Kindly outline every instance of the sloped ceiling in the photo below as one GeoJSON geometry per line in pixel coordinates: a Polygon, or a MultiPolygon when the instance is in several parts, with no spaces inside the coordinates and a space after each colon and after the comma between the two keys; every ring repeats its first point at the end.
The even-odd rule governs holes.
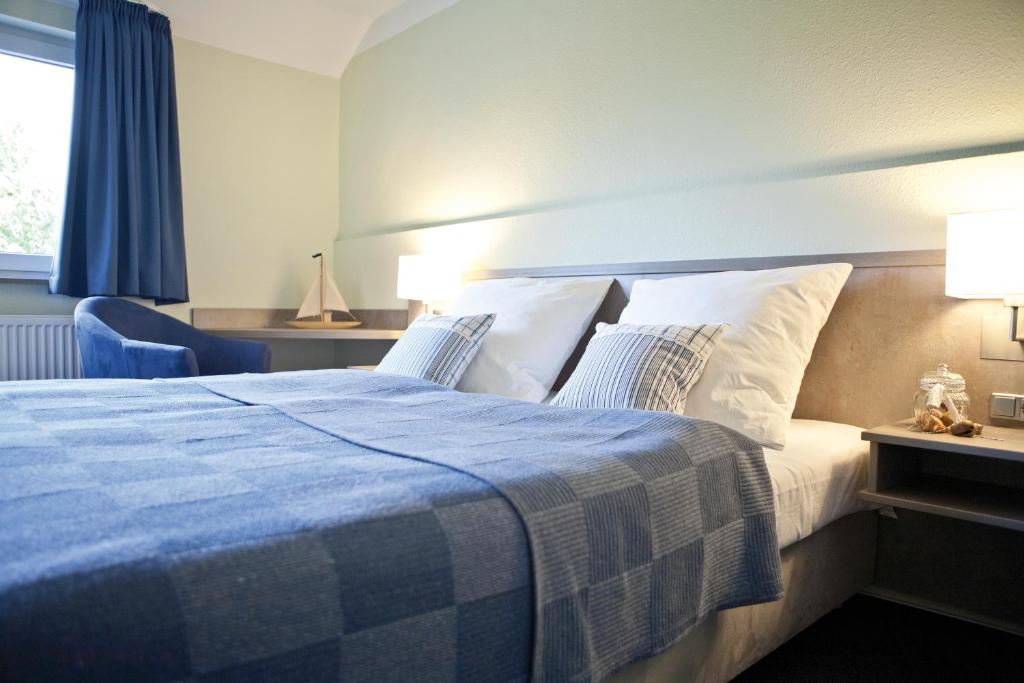
{"type": "Polygon", "coordinates": [[[453,4],[459,0],[154,0],[146,4],[170,17],[173,32],[181,37],[257,58],[333,77],[339,77],[355,54],[387,39],[453,4]]]}

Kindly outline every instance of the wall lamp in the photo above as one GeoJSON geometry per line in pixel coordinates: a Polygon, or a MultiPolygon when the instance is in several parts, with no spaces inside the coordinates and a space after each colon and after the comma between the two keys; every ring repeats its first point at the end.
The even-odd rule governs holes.
{"type": "Polygon", "coordinates": [[[1005,305],[1011,309],[1010,337],[1012,341],[1024,342],[1024,321],[1019,321],[1019,309],[1024,303],[1024,209],[953,214],[947,217],[946,265],[946,279],[945,292],[947,296],[966,299],[1002,299],[1005,305]]]}
{"type": "Polygon", "coordinates": [[[460,282],[460,272],[444,259],[428,255],[401,255],[399,259],[396,293],[398,298],[422,302],[424,313],[432,313],[436,304],[449,301],[458,290],[460,282]]]}

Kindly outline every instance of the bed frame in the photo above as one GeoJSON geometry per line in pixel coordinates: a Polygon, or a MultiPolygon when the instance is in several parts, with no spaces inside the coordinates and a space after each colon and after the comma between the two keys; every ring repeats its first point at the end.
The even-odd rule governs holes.
{"type": "MultiPolygon", "coordinates": [[[[967,377],[969,392],[977,398],[1024,382],[1024,363],[1000,363],[996,358],[1014,357],[1021,349],[982,329],[1008,317],[999,302],[958,300],[944,296],[944,250],[928,250],[531,268],[482,271],[467,274],[470,280],[515,277],[566,277],[613,276],[615,281],[593,322],[615,322],[627,302],[633,282],[645,278],[661,278],[727,270],[750,270],[847,261],[855,267],[818,339],[812,358],[804,376],[794,416],[872,427],[909,416],[919,376],[943,361],[967,377]]],[[[727,682],[873,581],[877,520],[872,511],[842,518],[782,551],[785,597],[777,602],[727,610],[709,618],[661,654],[629,666],[608,679],[611,683],[727,682]]],[[[569,376],[590,337],[584,338],[562,371],[556,387],[569,376]]]]}

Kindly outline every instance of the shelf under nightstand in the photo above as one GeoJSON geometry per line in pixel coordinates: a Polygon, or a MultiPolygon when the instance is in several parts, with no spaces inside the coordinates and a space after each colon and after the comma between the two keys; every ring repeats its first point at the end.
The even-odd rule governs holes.
{"type": "Polygon", "coordinates": [[[909,421],[865,431],[861,437],[871,443],[868,485],[860,494],[862,498],[874,503],[1016,530],[1024,532],[1024,431],[986,426],[983,437],[965,438],[942,434],[938,435],[909,431],[909,421]]]}
{"type": "Polygon", "coordinates": [[[908,421],[865,431],[861,437],[871,443],[867,488],[859,494],[865,500],[894,508],[894,514],[880,515],[874,580],[865,593],[1024,636],[1024,585],[1019,578],[1024,572],[1024,498],[1024,430],[986,426],[981,437],[969,438],[913,432],[908,421]]]}

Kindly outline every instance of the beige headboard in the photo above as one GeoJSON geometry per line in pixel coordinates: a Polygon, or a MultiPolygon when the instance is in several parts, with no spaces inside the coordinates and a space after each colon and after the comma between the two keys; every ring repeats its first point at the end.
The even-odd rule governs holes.
{"type": "MultiPolygon", "coordinates": [[[[1024,362],[981,359],[981,317],[1000,314],[1001,303],[993,301],[964,301],[944,296],[944,250],[931,250],[595,265],[481,271],[468,274],[468,280],[513,277],[549,277],[613,276],[616,280],[594,322],[615,322],[628,300],[629,291],[636,280],[727,270],[748,270],[834,262],[849,262],[855,267],[818,339],[801,387],[794,417],[834,421],[869,427],[911,416],[918,377],[942,361],[965,376],[974,407],[971,415],[988,423],[987,398],[992,391],[1019,391],[1024,389],[1024,362]]],[[[560,383],[571,372],[587,340],[583,340],[563,371],[560,383]]]]}

